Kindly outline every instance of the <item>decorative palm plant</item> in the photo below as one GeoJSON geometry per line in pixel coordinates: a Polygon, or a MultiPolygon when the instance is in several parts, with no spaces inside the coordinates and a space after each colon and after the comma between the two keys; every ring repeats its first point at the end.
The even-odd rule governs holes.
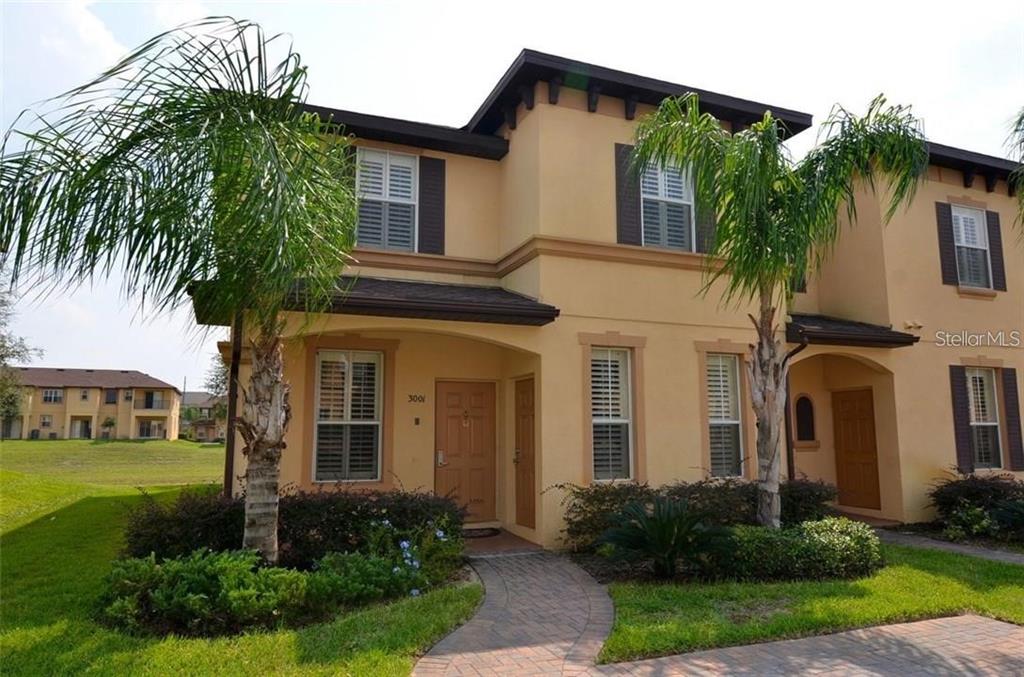
{"type": "Polygon", "coordinates": [[[839,236],[841,211],[852,224],[856,221],[855,194],[862,185],[874,192],[877,178],[884,178],[888,195],[887,221],[912,198],[928,164],[927,146],[919,122],[905,106],[887,106],[884,97],[875,98],[863,118],[837,106],[823,125],[817,146],[799,161],[793,161],[783,143],[783,124],[769,112],[747,129],[730,134],[713,115],[700,112],[697,94],[667,99],[638,125],[633,168],[638,172],[651,163],[688,168],[694,183],[697,208],[711,210],[716,216],[715,238],[710,253],[705,293],[716,280],[724,284],[723,300],[755,302],[758,315],[751,317],[758,338],[751,348],[747,365],[752,403],[757,420],[758,519],[761,524],[778,527],[780,518],[779,481],[781,439],[790,353],[779,338],[776,315],[790,294],[790,283],[817,269],[839,236]]]}
{"type": "Polygon", "coordinates": [[[284,310],[314,312],[323,308],[335,290],[354,239],[356,200],[348,143],[336,126],[302,110],[307,92],[307,70],[287,39],[266,34],[254,23],[216,16],[183,26],[149,40],[99,77],[52,100],[32,117],[23,114],[4,137],[0,177],[0,267],[9,270],[14,284],[26,277],[49,284],[74,286],[98,277],[118,277],[125,296],[165,312],[188,302],[190,293],[206,315],[244,323],[252,355],[251,375],[238,424],[247,457],[244,547],[258,550],[269,562],[276,562],[279,463],[290,416],[288,387],[283,378],[280,335],[284,310]],[[293,293],[301,280],[302,294],[293,293]]]}

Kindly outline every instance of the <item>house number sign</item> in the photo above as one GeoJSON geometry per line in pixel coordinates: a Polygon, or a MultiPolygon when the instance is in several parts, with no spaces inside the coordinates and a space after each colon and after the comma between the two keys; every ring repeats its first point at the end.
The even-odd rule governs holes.
{"type": "Polygon", "coordinates": [[[425,403],[427,397],[423,394],[408,394],[408,403],[425,403]]]}

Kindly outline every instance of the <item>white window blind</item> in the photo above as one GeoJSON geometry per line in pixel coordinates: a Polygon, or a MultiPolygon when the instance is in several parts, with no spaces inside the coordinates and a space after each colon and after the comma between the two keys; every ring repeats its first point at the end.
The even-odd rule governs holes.
{"type": "Polygon", "coordinates": [[[971,443],[976,467],[1001,468],[1000,438],[997,400],[995,382],[995,370],[988,368],[966,368],[969,404],[969,412],[971,432],[971,443]]]}
{"type": "Polygon", "coordinates": [[[361,246],[409,251],[415,250],[417,209],[417,173],[418,161],[415,156],[361,148],[358,151],[357,187],[360,198],[357,243],[361,246]]]}
{"type": "Polygon", "coordinates": [[[591,405],[593,436],[593,477],[597,480],[627,479],[631,477],[632,425],[631,381],[630,370],[630,352],[624,349],[593,348],[591,352],[591,405]]]}
{"type": "Polygon", "coordinates": [[[726,354],[708,354],[706,360],[706,382],[710,443],[710,463],[711,475],[716,477],[739,476],[742,472],[741,416],[739,400],[739,356],[726,354]]]}
{"type": "Polygon", "coordinates": [[[317,382],[315,464],[315,481],[362,480],[374,480],[380,477],[382,354],[373,352],[345,351],[320,351],[317,356],[317,382]]]}
{"type": "Polygon", "coordinates": [[[960,284],[973,287],[992,288],[986,218],[984,211],[957,205],[951,207],[958,274],[960,284]]]}
{"type": "Polygon", "coordinates": [[[676,168],[650,166],[641,175],[641,191],[642,203],[641,210],[643,246],[693,251],[695,238],[693,186],[689,173],[676,168]]]}

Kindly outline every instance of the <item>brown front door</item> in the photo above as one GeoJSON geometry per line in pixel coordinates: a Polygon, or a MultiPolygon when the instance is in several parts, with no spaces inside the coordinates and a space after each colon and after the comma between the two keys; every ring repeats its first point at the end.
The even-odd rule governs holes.
{"type": "Polygon", "coordinates": [[[872,394],[870,389],[832,392],[832,400],[838,496],[838,504],[857,507],[880,509],[880,499],[878,465],[872,394]]]}
{"type": "Polygon", "coordinates": [[[440,495],[450,495],[467,508],[467,522],[495,520],[496,457],[495,452],[495,385],[491,383],[463,382],[438,382],[436,387],[435,454],[435,492],[440,495]]]}
{"type": "Polygon", "coordinates": [[[515,469],[516,523],[529,528],[535,528],[535,449],[534,412],[534,380],[530,378],[515,382],[515,450],[513,458],[515,469]]]}

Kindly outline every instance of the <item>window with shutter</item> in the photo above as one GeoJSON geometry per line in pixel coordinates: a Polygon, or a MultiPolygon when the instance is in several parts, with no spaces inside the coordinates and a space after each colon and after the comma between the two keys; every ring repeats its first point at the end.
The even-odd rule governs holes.
{"type": "Polygon", "coordinates": [[[315,481],[362,480],[379,480],[381,427],[381,376],[382,354],[373,352],[343,351],[319,351],[317,357],[315,467],[315,481]]]}
{"type": "Polygon", "coordinates": [[[711,475],[715,477],[726,477],[742,475],[742,444],[739,396],[739,356],[727,354],[708,354],[706,358],[706,380],[710,445],[710,465],[711,475]]]}
{"type": "Polygon", "coordinates": [[[999,429],[998,408],[995,383],[995,370],[988,368],[966,368],[971,438],[970,437],[975,467],[988,468],[1001,468],[1000,433],[999,429]]]}
{"type": "Polygon", "coordinates": [[[966,286],[988,288],[992,287],[986,215],[984,211],[952,204],[951,209],[959,284],[966,286]]]}
{"type": "Polygon", "coordinates": [[[693,187],[689,173],[677,168],[652,166],[643,171],[640,182],[641,198],[642,246],[667,248],[694,252],[695,234],[693,187]]]}
{"type": "Polygon", "coordinates": [[[593,348],[591,352],[591,406],[593,433],[593,477],[597,480],[629,479],[631,475],[632,431],[632,404],[630,362],[630,353],[627,349],[593,348]]]}
{"type": "Polygon", "coordinates": [[[415,156],[370,149],[358,148],[357,187],[360,199],[357,244],[361,246],[414,252],[416,241],[417,207],[417,172],[418,162],[415,156]]]}

